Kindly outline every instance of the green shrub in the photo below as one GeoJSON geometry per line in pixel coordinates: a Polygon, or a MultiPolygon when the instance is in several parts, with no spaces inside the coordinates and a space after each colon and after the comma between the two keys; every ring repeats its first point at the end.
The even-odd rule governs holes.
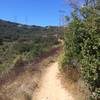
{"type": "MultiPolygon", "coordinates": [[[[64,35],[64,42],[65,40],[64,49],[64,54],[62,60],[64,62],[61,62],[63,66],[66,65],[75,65],[77,68],[77,64],[78,62],[81,66],[80,67],[82,76],[90,85],[91,86],[90,90],[92,93],[92,97],[95,93],[95,96],[93,100],[100,100],[98,99],[94,99],[100,97],[100,90],[99,92],[100,86],[100,22],[100,16],[97,11],[96,9],[89,7],[84,7],[84,10],[83,8],[79,11],[81,11],[81,17],[83,17],[83,19],[82,19],[78,16],[78,13],[80,13],[75,10],[72,14],[72,18],[73,18],[69,24],[67,28],[66,26],[66,31],[64,35]]],[[[63,68],[65,67],[61,67],[63,68]]]]}

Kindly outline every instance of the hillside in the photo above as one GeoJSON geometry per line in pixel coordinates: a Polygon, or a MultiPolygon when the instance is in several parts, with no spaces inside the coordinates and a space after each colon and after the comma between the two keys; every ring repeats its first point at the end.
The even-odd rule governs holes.
{"type": "Polygon", "coordinates": [[[46,37],[48,35],[52,35],[50,34],[54,35],[58,34],[58,27],[54,26],[47,26],[45,27],[33,25],[26,25],[18,23],[11,22],[2,20],[0,20],[0,39],[4,39],[2,40],[9,42],[7,41],[11,42],[9,41],[14,41],[19,39],[22,38],[27,39],[25,38],[29,39],[33,39],[34,36],[42,36],[46,37]]]}
{"type": "MultiPolygon", "coordinates": [[[[30,63],[33,60],[38,57],[42,54],[46,52],[47,52],[54,47],[54,46],[59,44],[58,39],[60,32],[59,30],[58,32],[58,27],[54,26],[46,26],[46,27],[31,25],[25,25],[18,23],[11,22],[2,20],[0,20],[0,73],[2,74],[7,73],[13,68],[17,66],[22,65],[26,63],[30,63]]],[[[2,76],[1,74],[0,76],[2,76]]]]}

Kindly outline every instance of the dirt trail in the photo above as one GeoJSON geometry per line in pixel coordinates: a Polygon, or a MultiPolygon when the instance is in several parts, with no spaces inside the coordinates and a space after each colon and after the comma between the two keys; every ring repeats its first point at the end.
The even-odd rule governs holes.
{"type": "Polygon", "coordinates": [[[54,63],[48,67],[46,72],[42,79],[41,85],[40,88],[37,89],[33,96],[33,99],[31,100],[74,100],[74,99],[70,93],[68,92],[70,91],[65,90],[61,84],[60,79],[58,77],[59,70],[58,67],[58,62],[56,62],[54,63]]]}

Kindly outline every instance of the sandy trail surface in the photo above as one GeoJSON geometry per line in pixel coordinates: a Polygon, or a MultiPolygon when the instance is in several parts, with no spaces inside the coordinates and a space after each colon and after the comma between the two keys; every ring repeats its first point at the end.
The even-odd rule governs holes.
{"type": "Polygon", "coordinates": [[[42,81],[40,87],[41,88],[38,88],[34,94],[33,93],[33,97],[32,100],[74,100],[74,99],[70,93],[68,92],[70,91],[65,90],[61,84],[60,80],[58,76],[59,71],[58,62],[55,62],[49,66],[46,71],[45,76],[44,74],[42,80],[41,78],[42,81]]]}

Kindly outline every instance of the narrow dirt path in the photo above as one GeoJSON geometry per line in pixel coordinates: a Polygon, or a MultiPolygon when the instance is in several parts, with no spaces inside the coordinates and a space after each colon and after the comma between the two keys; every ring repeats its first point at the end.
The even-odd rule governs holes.
{"type": "Polygon", "coordinates": [[[60,79],[58,77],[59,70],[58,67],[58,62],[54,62],[51,66],[50,64],[50,67],[48,67],[44,76],[43,76],[40,88],[37,89],[33,96],[33,99],[31,100],[74,100],[74,99],[70,93],[68,92],[70,91],[65,90],[61,84],[60,79]]]}

